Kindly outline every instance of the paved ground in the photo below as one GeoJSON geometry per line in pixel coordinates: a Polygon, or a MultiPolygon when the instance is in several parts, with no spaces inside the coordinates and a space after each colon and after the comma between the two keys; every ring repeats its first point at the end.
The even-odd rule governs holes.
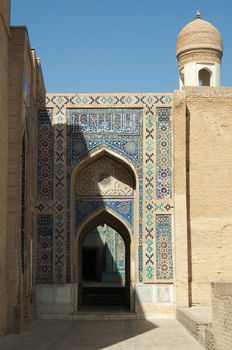
{"type": "Polygon", "coordinates": [[[141,320],[134,321],[35,321],[22,335],[9,335],[0,339],[0,350],[98,350],[102,349],[117,350],[201,350],[203,349],[186,331],[176,320],[160,320],[152,322],[141,320]]]}

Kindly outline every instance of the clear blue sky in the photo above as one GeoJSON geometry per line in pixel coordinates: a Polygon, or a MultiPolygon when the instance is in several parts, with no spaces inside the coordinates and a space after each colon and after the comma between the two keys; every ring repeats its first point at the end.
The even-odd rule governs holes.
{"type": "Polygon", "coordinates": [[[159,0],[16,0],[12,0],[12,8],[11,25],[26,25],[29,31],[31,46],[36,48],[37,54],[41,60],[47,92],[168,92],[178,88],[178,69],[175,54],[175,44],[178,33],[185,24],[194,19],[196,10],[201,10],[202,18],[211,22],[221,31],[224,41],[224,52],[222,74],[222,86],[232,86],[232,71],[231,67],[232,57],[232,1],[228,0],[159,0]]]}

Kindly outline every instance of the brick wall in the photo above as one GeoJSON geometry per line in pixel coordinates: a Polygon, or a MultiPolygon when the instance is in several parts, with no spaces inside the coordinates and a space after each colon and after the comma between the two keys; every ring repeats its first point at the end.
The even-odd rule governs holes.
{"type": "Polygon", "coordinates": [[[187,224],[186,185],[187,187],[186,171],[186,101],[185,94],[179,90],[174,93],[174,107],[173,111],[174,117],[174,128],[173,132],[174,142],[174,165],[175,169],[174,174],[175,202],[175,252],[174,257],[175,257],[176,303],[177,307],[189,307],[189,295],[188,272],[188,247],[187,224]]]}
{"type": "Polygon", "coordinates": [[[231,279],[232,263],[231,255],[232,247],[232,218],[231,213],[232,183],[231,179],[232,169],[232,88],[207,88],[186,88],[187,120],[187,146],[188,208],[189,250],[190,261],[189,272],[190,285],[192,292],[190,305],[210,305],[211,299],[211,281],[225,281],[231,279]]]}
{"type": "Polygon", "coordinates": [[[25,28],[11,28],[11,38],[9,54],[9,113],[8,146],[9,161],[8,174],[8,187],[9,191],[8,202],[8,230],[7,253],[8,283],[8,318],[9,332],[13,332],[19,328],[21,322],[22,314],[20,309],[21,305],[22,291],[21,256],[20,252],[21,244],[20,240],[21,232],[20,227],[21,183],[21,157],[23,125],[23,104],[22,106],[23,90],[24,49],[25,43],[25,28]]]}
{"type": "Polygon", "coordinates": [[[9,30],[10,20],[10,13],[11,1],[9,0],[0,0],[0,16],[2,16],[5,25],[7,30],[9,30]]]}
{"type": "Polygon", "coordinates": [[[33,133],[34,133],[37,116],[37,110],[36,99],[44,93],[44,89],[42,75],[40,65],[36,57],[35,51],[31,52],[29,39],[26,27],[11,27],[11,37],[9,49],[9,115],[8,138],[8,228],[6,249],[7,251],[7,271],[8,279],[7,283],[8,299],[8,332],[17,332],[22,330],[30,321],[34,315],[33,305],[34,295],[34,288],[32,282],[31,266],[32,262],[31,257],[31,242],[33,239],[33,199],[32,195],[34,188],[34,179],[33,175],[34,161],[34,154],[33,150],[34,140],[33,133]],[[25,192],[25,216],[24,233],[23,246],[21,238],[21,222],[22,218],[21,203],[22,181],[22,151],[23,139],[25,144],[26,173],[25,192]],[[24,270],[22,267],[22,250],[24,253],[24,270]]]}
{"type": "Polygon", "coordinates": [[[212,283],[212,304],[213,318],[212,325],[214,337],[214,350],[232,350],[232,283],[212,283]]]}
{"type": "Polygon", "coordinates": [[[6,281],[7,277],[6,272],[6,249],[7,227],[7,176],[8,138],[7,130],[8,128],[8,57],[9,29],[8,21],[9,15],[9,9],[7,6],[8,2],[0,0],[0,53],[1,51],[0,60],[0,150],[1,148],[0,157],[0,195],[1,193],[0,207],[0,282],[0,335],[5,333],[7,330],[7,298],[6,281]]]}

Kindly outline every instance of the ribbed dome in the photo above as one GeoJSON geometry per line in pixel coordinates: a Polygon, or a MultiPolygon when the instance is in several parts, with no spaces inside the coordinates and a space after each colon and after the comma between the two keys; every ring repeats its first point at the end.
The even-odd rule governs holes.
{"type": "Polygon", "coordinates": [[[178,59],[182,55],[188,52],[205,51],[203,50],[216,51],[221,57],[223,50],[223,43],[221,35],[217,28],[207,21],[203,20],[198,17],[193,21],[187,24],[180,32],[177,39],[176,48],[176,55],[178,59]]]}

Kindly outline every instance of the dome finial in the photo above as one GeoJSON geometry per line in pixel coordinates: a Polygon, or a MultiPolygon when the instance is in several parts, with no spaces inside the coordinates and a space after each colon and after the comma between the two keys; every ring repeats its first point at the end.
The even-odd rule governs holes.
{"type": "Polygon", "coordinates": [[[196,19],[201,19],[201,14],[199,10],[196,12],[196,19]]]}

